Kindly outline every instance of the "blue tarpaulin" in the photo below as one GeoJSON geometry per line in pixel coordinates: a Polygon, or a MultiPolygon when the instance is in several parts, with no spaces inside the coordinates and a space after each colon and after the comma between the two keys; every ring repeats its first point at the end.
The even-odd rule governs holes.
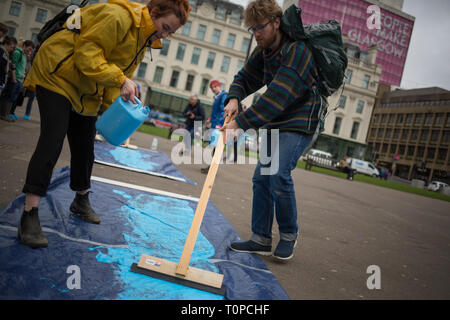
{"type": "Polygon", "coordinates": [[[95,162],[107,165],[119,167],[125,169],[158,176],[191,184],[196,185],[198,184],[184,176],[174,165],[166,153],[159,151],[154,151],[142,149],[131,149],[123,147],[117,147],[105,142],[100,142],[96,141],[94,146],[95,158],[95,162]]]}
{"type": "Polygon", "coordinates": [[[97,225],[86,223],[73,216],[68,209],[75,195],[69,186],[69,167],[56,170],[46,197],[42,198],[39,208],[40,221],[49,243],[49,248],[33,249],[20,244],[17,239],[17,227],[24,204],[24,195],[19,196],[0,212],[0,299],[200,299],[205,300],[224,299],[289,299],[285,291],[260,258],[255,255],[230,251],[228,244],[239,239],[235,230],[212,202],[208,203],[202,225],[191,260],[190,266],[224,274],[225,297],[136,273],[130,271],[131,264],[138,262],[142,253],[177,262],[181,254],[193,217],[197,202],[187,197],[138,190],[131,185],[124,186],[110,181],[93,178],[90,198],[92,206],[101,217],[101,224],[97,225]]]}

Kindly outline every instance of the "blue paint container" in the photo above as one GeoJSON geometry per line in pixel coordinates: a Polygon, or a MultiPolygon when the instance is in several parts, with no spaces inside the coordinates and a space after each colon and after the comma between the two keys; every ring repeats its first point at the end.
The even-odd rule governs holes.
{"type": "Polygon", "coordinates": [[[148,107],[142,105],[141,101],[136,96],[135,99],[139,104],[134,104],[130,101],[132,100],[124,101],[120,95],[97,121],[96,126],[98,132],[112,145],[119,146],[129,138],[144,121],[147,117],[150,111],[148,107]]]}

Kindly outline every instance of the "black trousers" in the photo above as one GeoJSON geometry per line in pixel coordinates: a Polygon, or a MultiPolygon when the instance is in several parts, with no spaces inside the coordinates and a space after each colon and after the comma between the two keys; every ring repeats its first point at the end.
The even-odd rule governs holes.
{"type": "Polygon", "coordinates": [[[40,131],[40,136],[34,153],[29,164],[25,184],[22,191],[25,193],[31,193],[43,197],[45,196],[50,182],[54,167],[60,155],[66,135],[68,139],[71,154],[70,169],[70,188],[75,191],[82,191],[90,188],[90,180],[94,159],[94,142],[96,131],[95,125],[97,117],[93,116],[83,116],[73,111],[70,101],[65,97],[59,94],[39,86],[37,86],[36,95],[39,107],[41,124],[40,131]]]}

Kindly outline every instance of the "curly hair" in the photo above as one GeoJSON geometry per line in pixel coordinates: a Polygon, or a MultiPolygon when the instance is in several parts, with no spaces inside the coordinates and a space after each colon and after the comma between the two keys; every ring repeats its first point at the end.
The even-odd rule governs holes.
{"type": "Polygon", "coordinates": [[[191,8],[188,0],[151,0],[147,5],[149,11],[155,18],[159,18],[168,15],[172,13],[180,20],[181,25],[183,25],[187,22],[189,14],[191,8]]]}
{"type": "Polygon", "coordinates": [[[283,13],[282,9],[278,4],[276,0],[254,0],[248,4],[243,13],[244,18],[244,22],[246,26],[251,26],[259,23],[267,19],[272,22],[277,18],[281,18],[283,13]]]}

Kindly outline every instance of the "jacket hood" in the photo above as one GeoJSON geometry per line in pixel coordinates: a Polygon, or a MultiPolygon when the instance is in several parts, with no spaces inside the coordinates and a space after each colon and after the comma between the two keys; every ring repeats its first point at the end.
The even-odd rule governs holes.
{"type": "MultiPolygon", "coordinates": [[[[152,20],[147,6],[139,3],[133,2],[126,0],[109,0],[108,3],[119,5],[126,9],[130,14],[132,18],[133,22],[136,27],[141,27],[146,35],[150,35],[157,30],[156,29],[152,20]]],[[[160,48],[163,46],[159,40],[152,44],[152,48],[160,48]]]]}

